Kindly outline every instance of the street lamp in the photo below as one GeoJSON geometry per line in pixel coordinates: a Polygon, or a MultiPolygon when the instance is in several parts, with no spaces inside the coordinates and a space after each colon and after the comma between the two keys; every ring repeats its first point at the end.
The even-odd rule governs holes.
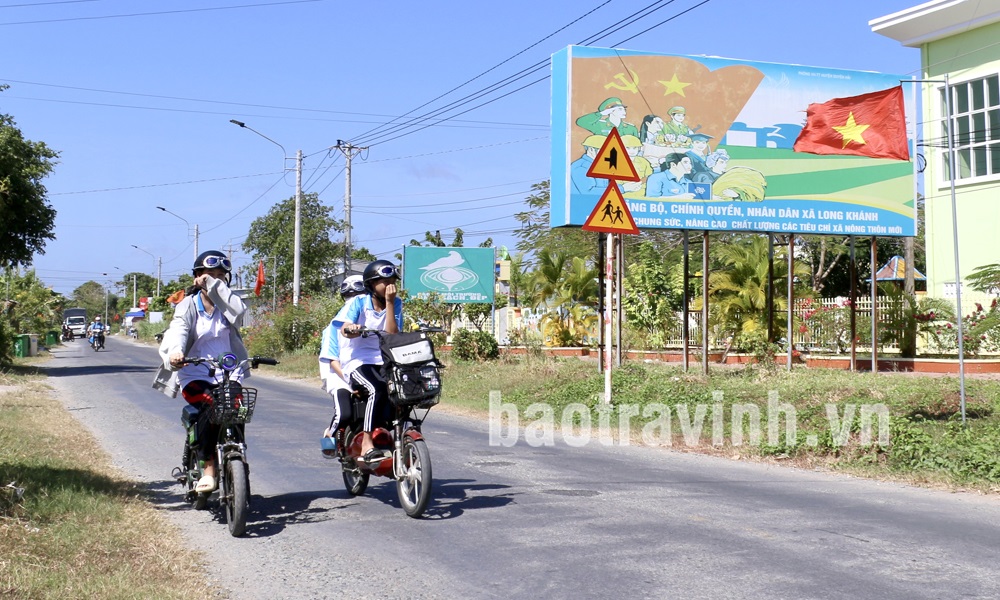
{"type": "MultiPolygon", "coordinates": [[[[301,220],[300,207],[301,203],[302,151],[298,150],[295,158],[296,162],[296,179],[294,223],[293,279],[293,305],[298,305],[300,288],[300,255],[301,233],[301,220]]],[[[265,135],[248,126],[243,122],[231,118],[230,122],[242,128],[247,129],[278,146],[282,150],[284,161],[291,160],[283,146],[265,135]]]]}
{"type": "MultiPolygon", "coordinates": [[[[198,253],[198,248],[199,232],[198,225],[197,223],[193,226],[194,240],[194,260],[197,260],[198,253]]],[[[191,229],[191,225],[187,220],[163,207],[157,206],[156,208],[180,219],[187,225],[189,233],[191,229]]]]}
{"type": "Polygon", "coordinates": [[[157,278],[156,297],[159,297],[160,293],[160,285],[161,273],[162,259],[157,257],[148,251],[138,246],[133,244],[132,247],[148,254],[154,259],[154,263],[157,267],[157,278]]]}

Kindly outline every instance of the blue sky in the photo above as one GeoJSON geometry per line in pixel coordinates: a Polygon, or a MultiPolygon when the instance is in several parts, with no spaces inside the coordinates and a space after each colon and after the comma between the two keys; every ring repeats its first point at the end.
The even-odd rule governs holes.
{"type": "Polygon", "coordinates": [[[370,149],[354,159],[352,171],[353,243],[388,259],[406,242],[438,228],[449,241],[454,227],[465,229],[467,246],[489,237],[512,248],[514,219],[533,183],[549,178],[550,93],[547,66],[473,101],[465,97],[541,64],[560,48],[585,41],[646,6],[663,7],[588,45],[677,54],[705,55],[911,75],[919,70],[919,52],[871,32],[867,21],[919,4],[912,0],[799,2],[795,0],[547,1],[510,0],[480,6],[464,2],[364,2],[292,0],[0,0],[0,82],[11,86],[0,94],[0,112],[12,115],[27,139],[44,142],[62,154],[54,174],[44,181],[57,214],[55,239],[34,262],[39,276],[57,291],[68,294],[83,282],[117,280],[124,271],[154,272],[155,257],[162,257],[164,282],[189,269],[193,251],[184,221],[156,209],[160,205],[200,227],[200,249],[234,247],[237,266],[249,260],[240,248],[251,222],[294,193],[294,174],[283,172],[283,157],[304,151],[304,192],[314,192],[344,218],[344,155],[329,148],[346,139],[370,149]],[[370,133],[372,129],[402,115],[419,116],[452,103],[447,122],[417,121],[418,127],[370,133]],[[239,119],[285,148],[229,123],[239,119]]]}

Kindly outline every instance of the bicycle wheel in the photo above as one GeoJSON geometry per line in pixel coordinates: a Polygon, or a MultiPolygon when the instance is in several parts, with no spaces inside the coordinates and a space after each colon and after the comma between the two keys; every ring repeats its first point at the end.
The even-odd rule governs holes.
{"type": "Polygon", "coordinates": [[[224,491],[225,511],[229,530],[232,536],[239,537],[245,532],[247,518],[249,510],[249,489],[248,470],[242,458],[235,457],[227,461],[225,468],[224,491]]]}
{"type": "Polygon", "coordinates": [[[397,481],[397,491],[400,502],[407,515],[414,518],[421,517],[429,502],[432,486],[432,474],[429,450],[423,440],[411,440],[407,439],[404,443],[402,449],[402,466],[403,474],[397,481]]]}

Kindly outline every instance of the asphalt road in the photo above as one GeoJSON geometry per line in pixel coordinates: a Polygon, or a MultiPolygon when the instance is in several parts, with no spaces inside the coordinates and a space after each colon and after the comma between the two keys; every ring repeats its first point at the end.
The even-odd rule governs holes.
{"type": "Polygon", "coordinates": [[[410,519],[400,510],[393,481],[373,477],[366,495],[352,499],[345,491],[337,463],[321,458],[318,437],[330,418],[331,404],[318,387],[256,375],[246,383],[259,389],[258,406],[248,432],[253,509],[245,538],[232,538],[217,511],[195,511],[182,501],[182,490],[168,475],[180,463],[182,399],[170,399],[150,388],[156,350],[117,337],[109,338],[106,352],[95,353],[79,341],[54,349],[47,373],[63,402],[100,440],[120,469],[149,486],[156,505],[209,560],[201,567],[232,599],[339,598],[362,594],[370,598],[680,598],[859,599],[1000,598],[1000,497],[928,490],[817,472],[640,447],[607,447],[595,442],[577,449],[559,441],[552,447],[489,446],[487,423],[434,410],[424,426],[434,469],[434,499],[423,520],[410,519]]]}

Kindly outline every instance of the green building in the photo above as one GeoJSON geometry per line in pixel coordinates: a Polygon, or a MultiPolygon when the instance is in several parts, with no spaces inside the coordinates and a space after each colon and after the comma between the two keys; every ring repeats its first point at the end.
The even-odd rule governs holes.
{"type": "Polygon", "coordinates": [[[921,62],[918,87],[922,144],[916,152],[923,168],[923,186],[928,295],[950,299],[956,292],[955,241],[957,233],[961,280],[979,266],[1000,262],[1000,74],[1000,0],[934,0],[870,21],[872,31],[898,41],[906,47],[920,48],[921,62]],[[948,141],[946,87],[951,93],[952,150],[956,167],[952,175],[948,141]],[[953,189],[957,224],[953,217],[953,189]]]}

